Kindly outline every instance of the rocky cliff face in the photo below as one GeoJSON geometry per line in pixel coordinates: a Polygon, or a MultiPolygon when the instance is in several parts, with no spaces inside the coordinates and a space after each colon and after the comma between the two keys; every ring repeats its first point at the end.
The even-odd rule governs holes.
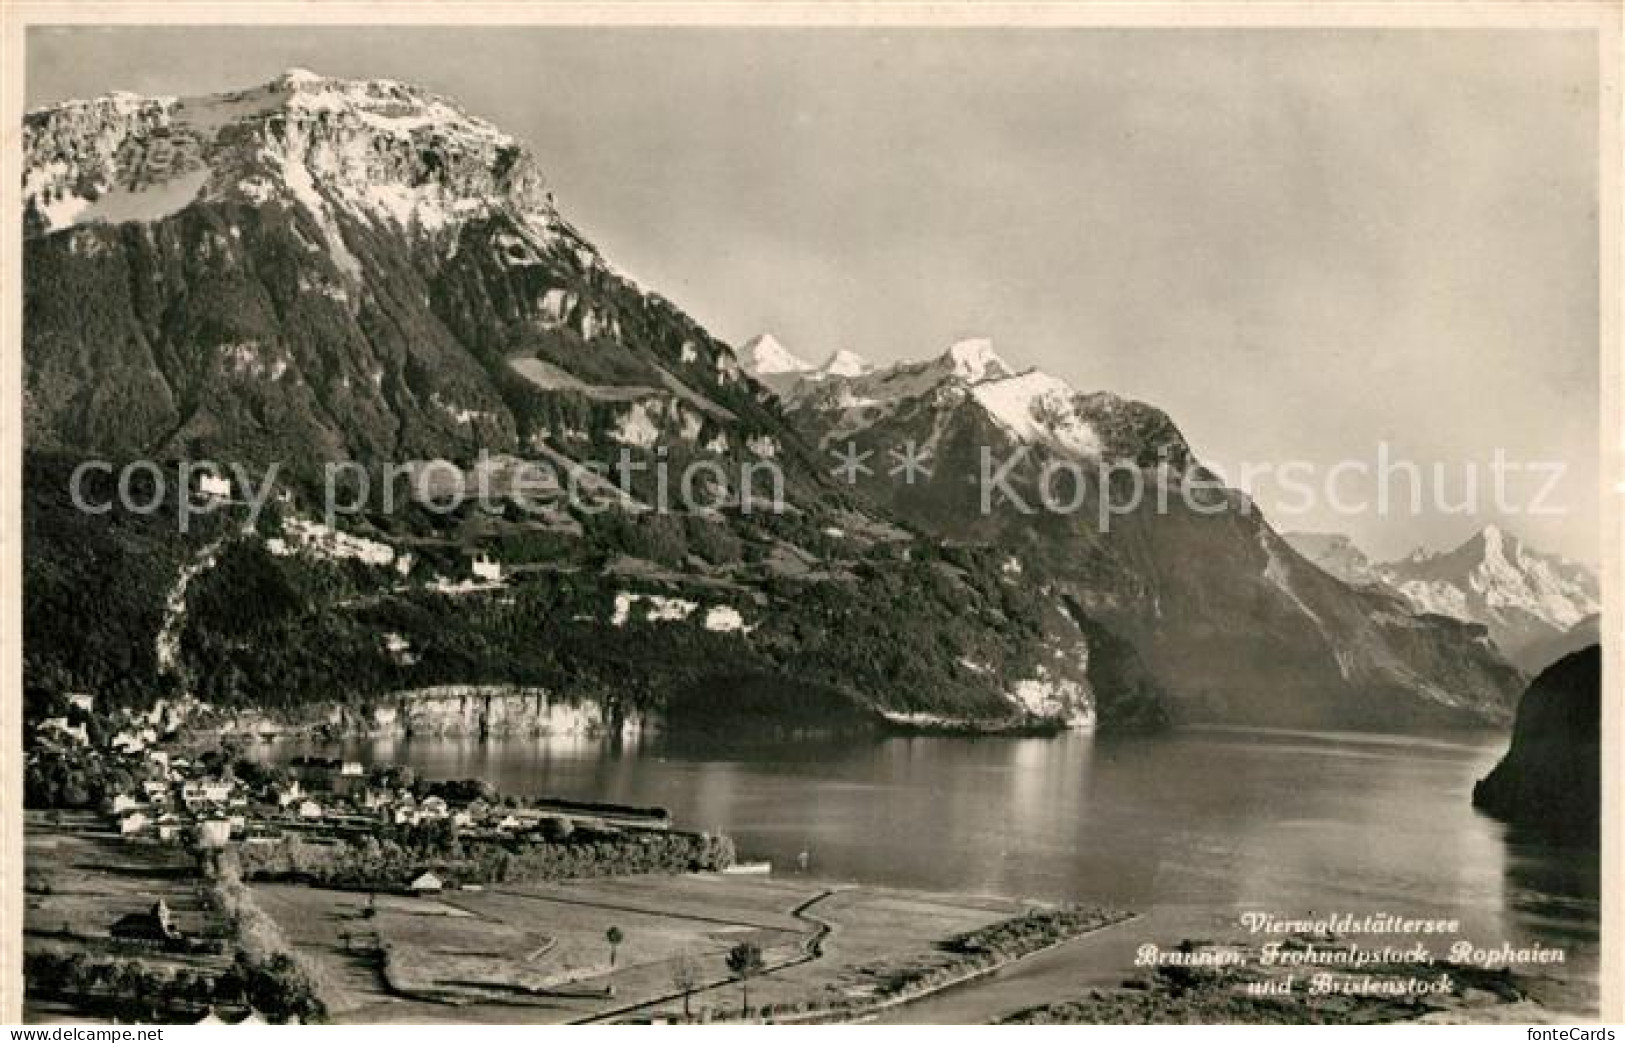
{"type": "Polygon", "coordinates": [[[345,736],[454,737],[634,736],[659,727],[659,716],[589,700],[566,700],[547,690],[512,686],[450,685],[398,692],[372,699],[359,706],[314,706],[292,717],[273,718],[252,711],[229,714],[224,732],[265,736],[312,731],[345,736]]]}
{"type": "Polygon", "coordinates": [[[28,115],[24,143],[29,159],[24,208],[35,233],[119,219],[156,219],[200,201],[264,202],[280,194],[297,197],[319,217],[332,206],[346,212],[394,222],[429,237],[440,236],[466,221],[502,210],[521,215],[549,234],[560,228],[543,176],[519,142],[450,102],[409,85],[388,81],[342,81],[295,69],[260,88],[197,98],[142,98],[125,94],[54,106],[28,115]]]}
{"type": "Polygon", "coordinates": [[[1477,807],[1528,830],[1551,835],[1568,842],[1594,847],[1600,842],[1601,780],[1601,649],[1595,646],[1566,656],[1541,673],[1529,687],[1519,704],[1510,749],[1494,770],[1474,787],[1473,802],[1477,807]]]}

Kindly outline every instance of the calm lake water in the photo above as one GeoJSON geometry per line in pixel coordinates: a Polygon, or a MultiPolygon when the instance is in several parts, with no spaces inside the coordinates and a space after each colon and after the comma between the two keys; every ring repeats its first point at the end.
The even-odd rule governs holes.
{"type": "Polygon", "coordinates": [[[1567,1007],[1593,997],[1599,934],[1598,857],[1521,838],[1471,808],[1469,792],[1505,749],[1505,734],[1475,733],[1422,738],[1351,734],[1201,729],[1156,736],[1099,737],[1073,732],[1052,738],[884,737],[755,742],[661,736],[624,744],[582,738],[369,740],[329,746],[278,744],[267,755],[280,760],[309,751],[409,764],[429,778],[486,778],[506,792],[667,806],[681,827],[724,831],[736,838],[742,858],[770,858],[780,873],[794,871],[797,853],[806,850],[818,877],[916,888],[1115,903],[1157,915],[1146,920],[1176,934],[1146,938],[1170,945],[1190,931],[1235,932],[1238,914],[1253,909],[1285,916],[1386,913],[1461,920],[1462,937],[1484,946],[1541,944],[1568,950],[1567,967],[1544,969],[1562,982],[1554,998],[1567,1007]]]}

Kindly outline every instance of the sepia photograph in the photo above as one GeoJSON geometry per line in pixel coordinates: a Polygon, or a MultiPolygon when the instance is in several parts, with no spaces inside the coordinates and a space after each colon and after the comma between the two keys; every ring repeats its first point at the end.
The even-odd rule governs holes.
{"type": "Polygon", "coordinates": [[[1619,6],[1600,2],[1499,18],[1465,3],[1274,19],[1214,8],[961,5],[709,6],[661,12],[555,4],[471,9],[269,5],[235,13],[43,4],[6,15],[5,502],[6,713],[5,1021],[33,1026],[338,1024],[1583,1025],[1620,1019],[1617,635],[1619,420],[1619,6]]]}

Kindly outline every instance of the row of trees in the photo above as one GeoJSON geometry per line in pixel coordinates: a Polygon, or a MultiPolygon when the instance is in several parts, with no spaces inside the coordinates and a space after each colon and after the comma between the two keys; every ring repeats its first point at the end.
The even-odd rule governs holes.
{"type": "MultiPolygon", "coordinates": [[[[749,1016],[749,980],[765,971],[764,953],[757,942],[746,940],[738,943],[728,950],[724,961],[731,977],[741,984],[741,1017],[749,1016]]],[[[683,952],[669,963],[671,984],[683,997],[683,1012],[685,1020],[693,1019],[691,997],[702,982],[702,970],[699,961],[692,953],[683,952]]],[[[613,947],[621,942],[620,928],[611,927],[608,934],[613,947]]]]}
{"type": "Polygon", "coordinates": [[[671,874],[720,870],[734,863],[733,840],[723,835],[669,831],[607,832],[581,829],[559,832],[556,839],[498,841],[459,838],[444,822],[420,826],[399,840],[370,836],[357,842],[344,840],[313,842],[290,836],[278,843],[245,845],[236,854],[243,878],[301,879],[328,886],[370,890],[397,890],[427,868],[454,884],[555,880],[643,874],[671,874]]]}
{"type": "Polygon", "coordinates": [[[275,1023],[296,1018],[305,1023],[322,1020],[326,1011],[302,970],[284,953],[260,961],[240,952],[229,966],[217,974],[183,968],[175,971],[154,968],[138,958],[93,958],[84,953],[31,952],[24,957],[25,989],[32,998],[65,998],[78,1003],[89,1002],[122,1021],[173,1022],[194,1018],[213,1006],[251,1008],[275,1023]]]}
{"type": "Polygon", "coordinates": [[[1068,905],[1053,909],[1032,909],[1022,916],[1008,919],[955,936],[944,945],[949,952],[974,955],[1020,956],[1122,920],[1129,915],[1123,911],[1104,907],[1068,905]]]}
{"type": "Polygon", "coordinates": [[[39,747],[31,752],[24,769],[24,798],[26,807],[42,809],[77,809],[98,807],[116,793],[129,792],[142,776],[119,758],[95,750],[75,746],[71,747],[39,747]]]}
{"type": "Polygon", "coordinates": [[[326,1009],[314,971],[297,957],[278,924],[255,903],[252,894],[243,882],[240,862],[232,849],[218,849],[199,854],[203,871],[210,881],[210,899],[231,925],[238,953],[236,962],[255,975],[257,1008],[268,1015],[284,1019],[296,1016],[303,1022],[325,1020],[326,1009]]]}

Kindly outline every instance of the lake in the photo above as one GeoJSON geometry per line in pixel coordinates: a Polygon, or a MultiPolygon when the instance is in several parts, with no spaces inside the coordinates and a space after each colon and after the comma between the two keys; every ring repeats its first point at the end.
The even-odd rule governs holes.
{"type": "MultiPolygon", "coordinates": [[[[1285,917],[1383,914],[1461,920],[1460,936],[1482,946],[1539,944],[1567,950],[1566,966],[1540,969],[1554,978],[1542,998],[1569,1008],[1594,1006],[1599,933],[1597,854],[1563,850],[1517,835],[1471,808],[1469,793],[1505,749],[1505,734],[1472,732],[1427,737],[1192,728],[1152,736],[892,737],[764,741],[656,736],[624,743],[573,736],[538,739],[371,739],[331,745],[277,743],[267,753],[278,760],[309,752],[407,764],[428,778],[483,778],[507,792],[667,806],[681,827],[725,832],[735,837],[742,858],[771,858],[778,872],[792,872],[804,850],[817,877],[915,888],[1113,903],[1149,913],[1136,938],[1166,945],[1202,932],[1236,934],[1239,913],[1256,910],[1285,917]]],[[[1053,991],[1061,982],[1111,984],[1127,966],[1072,966],[1052,955],[1049,978],[1027,967],[1011,978],[1043,978],[1044,984],[1019,995],[1034,1000],[1064,998],[1053,991]]],[[[901,1020],[919,1019],[930,1010],[911,1006],[901,1020]]],[[[936,1001],[948,1017],[954,999],[936,1001]]]]}

